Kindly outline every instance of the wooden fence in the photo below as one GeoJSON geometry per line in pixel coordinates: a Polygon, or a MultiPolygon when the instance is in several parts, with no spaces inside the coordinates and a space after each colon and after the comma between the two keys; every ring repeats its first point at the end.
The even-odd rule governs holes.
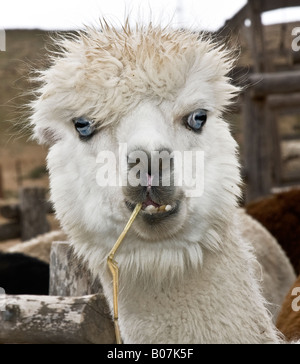
{"type": "MultiPolygon", "coordinates": [[[[299,184],[300,176],[293,176],[286,178],[283,173],[281,150],[281,139],[277,123],[278,115],[285,113],[300,113],[300,70],[296,60],[300,58],[300,52],[294,53],[291,46],[285,50],[280,50],[293,55],[294,62],[286,65],[285,69],[281,66],[280,70],[276,69],[275,58],[267,48],[265,29],[261,20],[261,14],[266,11],[295,6],[300,6],[300,0],[248,0],[247,4],[224,25],[217,33],[220,38],[237,34],[242,31],[247,33],[248,46],[251,52],[253,67],[250,69],[233,73],[233,82],[240,84],[241,72],[248,76],[243,78],[244,91],[240,103],[243,119],[244,158],[246,181],[245,197],[248,202],[271,193],[273,187],[283,187],[287,185],[299,184]],[[249,26],[245,28],[245,22],[248,18],[249,26]]],[[[294,135],[292,139],[300,139],[300,135],[294,135]]]]}
{"type": "Polygon", "coordinates": [[[67,242],[55,242],[52,246],[50,261],[50,289],[49,296],[23,295],[0,295],[0,343],[57,344],[115,344],[114,328],[109,309],[98,280],[92,280],[91,276],[83,263],[78,261],[67,242]]]}
{"type": "MultiPolygon", "coordinates": [[[[75,257],[71,248],[67,242],[54,242],[52,246],[50,260],[50,275],[49,296],[25,295],[4,295],[0,293],[0,343],[63,343],[67,344],[84,343],[93,343],[100,344],[115,343],[114,328],[109,309],[103,294],[100,282],[92,279],[91,275],[85,265],[75,257]]],[[[21,188],[19,203],[1,205],[0,214],[11,222],[0,225],[0,241],[12,238],[20,238],[27,240],[50,230],[46,215],[53,212],[52,204],[46,202],[46,190],[42,188],[21,188]]]]}
{"type": "Polygon", "coordinates": [[[269,194],[274,185],[280,185],[283,181],[281,159],[280,138],[277,123],[276,110],[292,109],[300,113],[300,71],[287,72],[270,74],[265,73],[261,74],[254,74],[249,77],[249,82],[250,86],[244,96],[244,136],[245,166],[248,186],[247,191],[247,200],[250,201],[262,196],[269,194]]]}

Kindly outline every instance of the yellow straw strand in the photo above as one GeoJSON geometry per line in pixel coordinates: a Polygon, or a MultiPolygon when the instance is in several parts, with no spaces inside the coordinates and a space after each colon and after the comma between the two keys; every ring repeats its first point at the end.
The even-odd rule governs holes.
{"type": "Polygon", "coordinates": [[[113,296],[114,318],[114,323],[116,339],[117,344],[122,344],[118,320],[118,303],[119,281],[119,274],[118,263],[114,260],[114,256],[116,253],[126,235],[135,219],[140,211],[143,204],[137,204],[132,214],[123,231],[119,237],[111,250],[107,259],[107,263],[112,275],[113,281],[113,296]]]}

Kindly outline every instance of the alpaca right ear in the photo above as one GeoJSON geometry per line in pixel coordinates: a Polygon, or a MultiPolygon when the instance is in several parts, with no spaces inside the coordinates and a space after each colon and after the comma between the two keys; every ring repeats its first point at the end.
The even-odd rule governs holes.
{"type": "Polygon", "coordinates": [[[57,142],[62,139],[58,132],[48,127],[35,127],[34,130],[34,137],[38,142],[40,144],[45,144],[49,146],[51,146],[55,144],[57,142]]]}

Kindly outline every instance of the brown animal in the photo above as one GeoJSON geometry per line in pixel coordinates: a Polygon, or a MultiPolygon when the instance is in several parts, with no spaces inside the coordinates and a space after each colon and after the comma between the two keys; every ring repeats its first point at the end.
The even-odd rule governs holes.
{"type": "Polygon", "coordinates": [[[276,239],[286,253],[292,264],[298,276],[300,273],[300,189],[295,189],[286,192],[282,192],[260,200],[251,203],[246,206],[247,213],[260,222],[276,239]]]}
{"type": "Polygon", "coordinates": [[[299,276],[293,287],[290,290],[288,294],[285,299],[278,317],[277,322],[277,328],[283,333],[287,340],[300,340],[300,276],[299,276]]]}

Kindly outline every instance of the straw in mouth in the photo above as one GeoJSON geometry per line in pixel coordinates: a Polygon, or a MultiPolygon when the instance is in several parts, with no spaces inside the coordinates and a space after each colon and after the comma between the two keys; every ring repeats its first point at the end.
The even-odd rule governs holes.
{"type": "Polygon", "coordinates": [[[118,263],[114,260],[114,256],[116,253],[126,235],[135,219],[142,208],[142,203],[137,204],[128,221],[123,231],[117,240],[110,252],[107,259],[107,263],[112,275],[113,279],[113,295],[114,317],[114,324],[117,344],[122,344],[118,320],[118,303],[119,281],[119,274],[118,263]]]}

